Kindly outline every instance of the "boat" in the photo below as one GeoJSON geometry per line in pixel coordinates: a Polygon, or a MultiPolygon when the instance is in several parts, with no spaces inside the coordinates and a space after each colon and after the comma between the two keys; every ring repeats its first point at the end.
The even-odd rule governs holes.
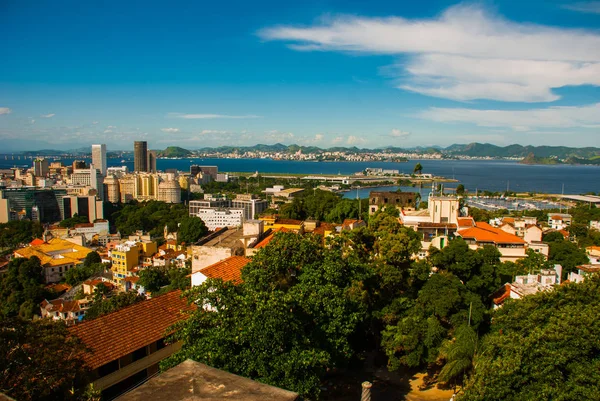
{"type": "Polygon", "coordinates": [[[121,163],[125,163],[126,161],[127,160],[123,159],[122,158],[121,163]]]}

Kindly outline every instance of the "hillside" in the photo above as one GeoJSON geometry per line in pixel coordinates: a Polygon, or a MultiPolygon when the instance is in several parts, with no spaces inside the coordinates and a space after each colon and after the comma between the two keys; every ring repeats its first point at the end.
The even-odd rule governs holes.
{"type": "Polygon", "coordinates": [[[158,155],[160,157],[188,157],[193,154],[192,153],[192,152],[186,149],[179,147],[175,146],[172,146],[168,147],[164,150],[159,152],[158,155]]]}
{"type": "Polygon", "coordinates": [[[548,157],[540,157],[536,156],[532,153],[529,153],[527,156],[520,161],[521,164],[534,165],[549,165],[562,164],[562,162],[556,158],[548,157]]]}

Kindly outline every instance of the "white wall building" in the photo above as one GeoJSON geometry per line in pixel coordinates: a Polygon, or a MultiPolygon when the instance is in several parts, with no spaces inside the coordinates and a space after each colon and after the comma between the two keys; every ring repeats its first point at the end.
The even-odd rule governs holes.
{"type": "Polygon", "coordinates": [[[92,144],[92,164],[96,169],[100,170],[101,174],[105,176],[107,172],[107,165],[106,148],[106,144],[92,144]]]}
{"type": "Polygon", "coordinates": [[[201,208],[196,210],[195,216],[199,217],[205,224],[209,230],[213,231],[218,228],[231,227],[238,227],[242,225],[244,220],[244,209],[225,209],[201,208]]]}

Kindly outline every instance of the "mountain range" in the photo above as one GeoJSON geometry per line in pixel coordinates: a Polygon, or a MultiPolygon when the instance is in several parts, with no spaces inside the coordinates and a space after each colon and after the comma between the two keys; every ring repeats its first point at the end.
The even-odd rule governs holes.
{"type": "MultiPolygon", "coordinates": [[[[159,156],[168,157],[186,157],[196,153],[225,153],[240,152],[295,153],[300,151],[304,154],[330,152],[336,151],[359,154],[364,153],[405,153],[438,154],[448,158],[464,156],[468,157],[519,158],[533,157],[540,158],[552,158],[565,162],[582,163],[600,158],[600,148],[592,147],[579,148],[563,146],[538,146],[513,144],[504,147],[486,143],[454,144],[447,147],[441,147],[437,146],[405,148],[397,147],[385,147],[374,149],[370,149],[354,147],[334,147],[325,149],[314,146],[286,145],[278,143],[272,145],[260,144],[252,146],[233,146],[207,147],[194,150],[190,150],[174,146],[169,147],[164,150],[158,150],[159,156]]],[[[49,149],[23,152],[20,154],[33,155],[90,154],[89,146],[67,151],[49,149]]],[[[108,152],[112,154],[119,154],[122,152],[108,152]]]]}

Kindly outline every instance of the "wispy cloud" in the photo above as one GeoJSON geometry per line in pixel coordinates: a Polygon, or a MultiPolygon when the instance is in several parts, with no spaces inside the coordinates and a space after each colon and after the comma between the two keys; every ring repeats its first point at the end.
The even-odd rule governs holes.
{"type": "Polygon", "coordinates": [[[506,127],[518,132],[526,132],[541,128],[546,129],[569,128],[600,128],[600,103],[576,107],[553,107],[522,110],[482,110],[463,108],[431,108],[420,113],[420,118],[447,123],[470,123],[484,127],[506,127]]]}
{"type": "Polygon", "coordinates": [[[351,16],[324,17],[320,23],[312,26],[277,26],[261,30],[257,35],[266,40],[280,40],[288,42],[290,48],[300,51],[336,51],[369,54],[408,55],[408,61],[404,60],[389,68],[398,88],[426,95],[464,101],[479,99],[526,102],[550,102],[561,98],[551,89],[574,85],[600,85],[600,35],[597,31],[561,28],[513,22],[491,13],[480,6],[458,5],[448,9],[436,19],[374,18],[351,16]]]}
{"type": "Polygon", "coordinates": [[[49,114],[42,115],[39,117],[44,118],[51,118],[55,116],[54,112],[49,114]]]}
{"type": "Polygon", "coordinates": [[[176,133],[180,131],[179,128],[161,128],[161,131],[167,133],[176,133]]]}
{"type": "Polygon", "coordinates": [[[562,8],[578,12],[587,13],[600,14],[600,1],[586,1],[588,2],[582,1],[584,2],[577,2],[570,4],[563,4],[562,8]]]}
{"type": "Polygon", "coordinates": [[[0,107],[0,115],[10,114],[13,111],[10,108],[6,107],[0,107]]]}
{"type": "Polygon", "coordinates": [[[262,118],[261,116],[255,115],[236,115],[214,114],[196,114],[174,113],[168,113],[168,117],[176,118],[191,119],[247,119],[262,118]]]}
{"type": "Polygon", "coordinates": [[[398,129],[392,129],[389,136],[396,138],[406,139],[406,138],[410,137],[411,133],[406,131],[402,131],[398,129]]]}

